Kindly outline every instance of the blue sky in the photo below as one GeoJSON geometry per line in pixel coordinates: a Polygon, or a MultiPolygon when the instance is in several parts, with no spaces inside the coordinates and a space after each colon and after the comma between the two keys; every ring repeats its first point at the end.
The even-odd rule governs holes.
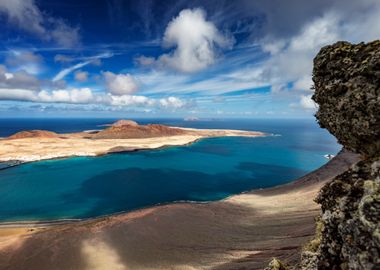
{"type": "Polygon", "coordinates": [[[353,42],[369,41],[380,37],[380,0],[244,0],[182,1],[64,0],[0,0],[0,117],[154,117],[239,118],[288,118],[311,117],[317,108],[310,98],[312,94],[311,85],[312,59],[321,47],[339,40],[347,40],[353,42]]]}

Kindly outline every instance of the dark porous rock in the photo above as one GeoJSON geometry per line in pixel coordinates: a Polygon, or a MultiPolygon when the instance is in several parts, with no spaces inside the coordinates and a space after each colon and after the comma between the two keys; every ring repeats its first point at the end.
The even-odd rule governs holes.
{"type": "Polygon", "coordinates": [[[317,270],[318,268],[318,257],[319,253],[315,252],[307,251],[303,251],[301,257],[301,264],[299,268],[302,269],[313,270],[317,270]]]}
{"type": "Polygon", "coordinates": [[[355,45],[345,42],[341,42],[322,48],[314,60],[313,79],[315,86],[315,93],[313,97],[314,101],[319,104],[319,110],[316,115],[321,127],[326,128],[349,150],[370,156],[378,154],[380,149],[380,41],[379,40],[366,44],[362,43],[355,45]]]}
{"type": "Polygon", "coordinates": [[[361,154],[362,160],[347,171],[333,179],[322,188],[316,200],[322,207],[320,233],[314,240],[317,245],[312,254],[308,251],[302,254],[301,265],[303,269],[364,269],[380,269],[380,120],[380,41],[375,41],[367,44],[362,43],[355,45],[345,42],[339,42],[333,45],[322,48],[314,60],[313,78],[315,85],[315,93],[313,98],[319,105],[319,110],[316,115],[321,126],[329,130],[345,148],[361,154]]]}
{"type": "Polygon", "coordinates": [[[323,223],[322,235],[319,250],[319,269],[380,269],[380,159],[374,160],[364,160],[360,162],[348,171],[335,178],[332,182],[324,186],[317,197],[316,201],[321,204],[323,213],[322,217],[323,223]]]}

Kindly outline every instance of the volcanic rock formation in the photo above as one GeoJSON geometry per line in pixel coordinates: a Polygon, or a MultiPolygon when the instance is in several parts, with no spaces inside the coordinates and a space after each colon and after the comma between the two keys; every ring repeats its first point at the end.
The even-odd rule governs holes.
{"type": "Polygon", "coordinates": [[[338,42],[333,45],[322,48],[314,60],[313,80],[315,85],[315,93],[313,98],[319,105],[319,109],[316,115],[320,126],[329,130],[345,148],[361,154],[363,160],[344,173],[338,176],[322,188],[316,200],[321,205],[322,211],[321,218],[318,222],[319,234],[313,241],[318,243],[314,250],[304,251],[302,262],[303,269],[380,269],[380,41],[375,41],[367,44],[362,43],[355,45],[345,42],[338,42]]]}
{"type": "Polygon", "coordinates": [[[141,138],[149,138],[154,137],[169,136],[182,135],[186,134],[186,130],[180,129],[158,124],[139,125],[135,122],[130,120],[119,120],[113,124],[109,127],[93,135],[92,138],[97,139],[118,139],[141,138]]]}

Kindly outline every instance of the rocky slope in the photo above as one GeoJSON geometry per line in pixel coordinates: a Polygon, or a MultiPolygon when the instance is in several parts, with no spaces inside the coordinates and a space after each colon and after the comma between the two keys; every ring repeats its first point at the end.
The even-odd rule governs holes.
{"type": "Polygon", "coordinates": [[[97,139],[116,139],[139,138],[147,138],[164,136],[168,136],[183,135],[189,133],[182,129],[181,129],[158,124],[139,125],[135,122],[127,120],[120,120],[115,123],[111,126],[95,134],[93,134],[92,138],[97,139]]]}
{"type": "Polygon", "coordinates": [[[33,138],[56,138],[60,136],[57,133],[49,131],[43,130],[30,130],[28,131],[21,131],[14,134],[8,137],[8,139],[14,139],[33,138]]]}
{"type": "Polygon", "coordinates": [[[314,243],[314,247],[304,252],[302,262],[302,269],[380,269],[380,41],[376,41],[366,44],[362,43],[355,45],[345,42],[339,42],[333,45],[322,48],[314,60],[313,80],[315,84],[315,92],[313,99],[320,105],[316,116],[321,126],[329,130],[345,148],[361,154],[362,160],[357,164],[325,185],[321,190],[316,200],[322,206],[322,215],[317,227],[319,231],[314,243]]]}

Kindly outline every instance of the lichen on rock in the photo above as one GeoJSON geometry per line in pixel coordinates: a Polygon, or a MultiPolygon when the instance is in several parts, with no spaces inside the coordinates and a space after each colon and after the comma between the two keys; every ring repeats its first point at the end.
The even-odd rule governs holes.
{"type": "Polygon", "coordinates": [[[378,155],[380,151],[380,39],[367,44],[362,43],[355,45],[345,42],[340,42],[322,48],[314,60],[313,79],[315,87],[315,93],[312,98],[319,105],[319,109],[316,115],[321,127],[328,129],[338,140],[342,144],[348,149],[368,156],[378,155]]]}
{"type": "Polygon", "coordinates": [[[330,183],[323,187],[316,201],[321,204],[323,213],[322,218],[324,225],[319,252],[319,269],[379,269],[380,265],[380,181],[376,181],[379,177],[379,166],[372,167],[379,161],[363,160],[348,171],[337,177],[330,183]]]}
{"type": "Polygon", "coordinates": [[[376,41],[366,44],[362,43],[355,45],[345,42],[341,42],[322,48],[314,60],[313,80],[315,85],[315,92],[313,99],[320,105],[316,116],[321,127],[328,129],[344,147],[362,155],[362,160],[343,174],[338,176],[322,188],[316,200],[321,206],[322,210],[321,221],[323,225],[316,250],[307,250],[303,252],[301,262],[301,269],[380,269],[380,101],[380,41],[376,41]]]}
{"type": "Polygon", "coordinates": [[[290,268],[282,262],[276,258],[273,258],[270,262],[268,266],[263,270],[291,270],[291,268],[290,268]]]}

